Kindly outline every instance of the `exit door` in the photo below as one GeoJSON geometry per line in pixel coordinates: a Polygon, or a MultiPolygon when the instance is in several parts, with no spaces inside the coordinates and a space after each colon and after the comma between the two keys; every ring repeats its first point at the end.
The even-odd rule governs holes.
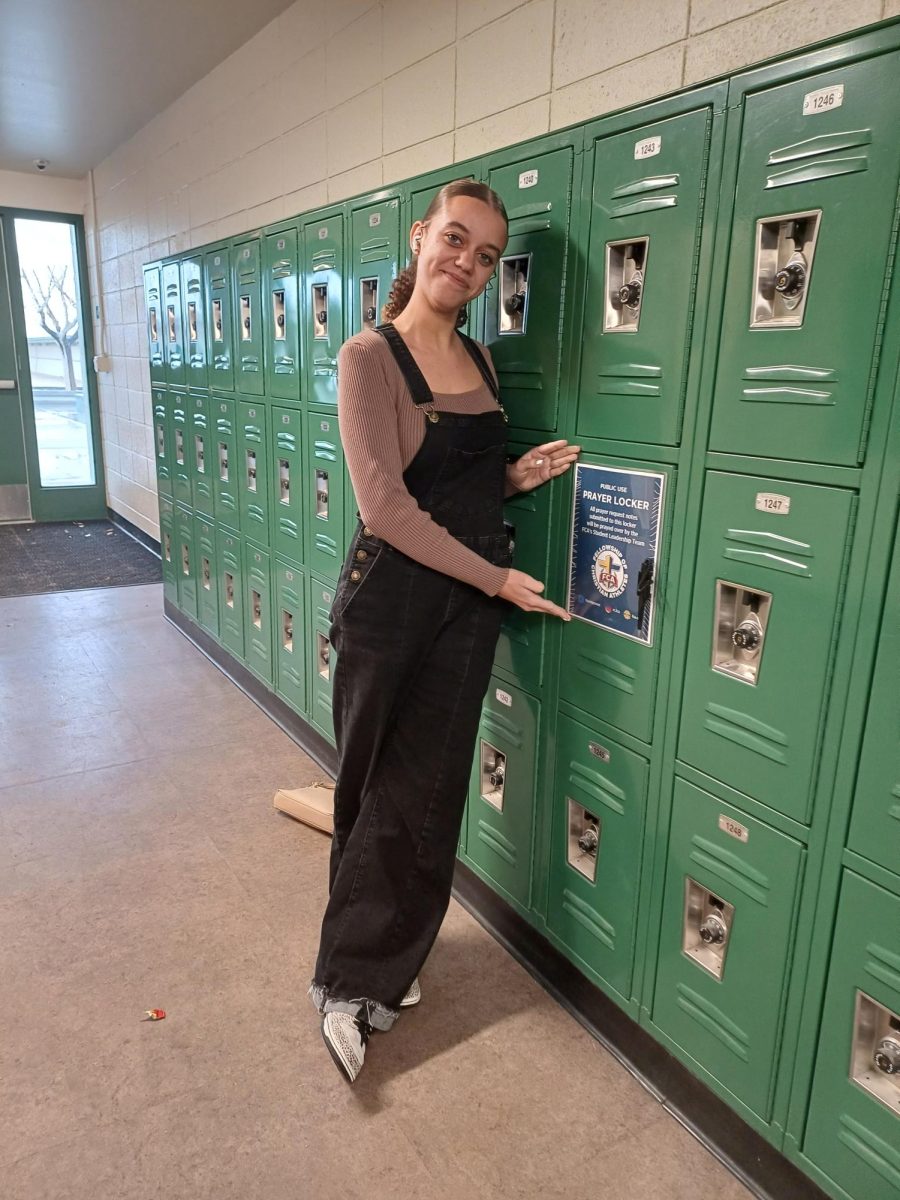
{"type": "Polygon", "coordinates": [[[83,231],[79,217],[0,209],[0,521],[44,521],[100,518],[106,515],[97,397],[93,375],[88,310],[81,282],[86,278],[83,231]]]}

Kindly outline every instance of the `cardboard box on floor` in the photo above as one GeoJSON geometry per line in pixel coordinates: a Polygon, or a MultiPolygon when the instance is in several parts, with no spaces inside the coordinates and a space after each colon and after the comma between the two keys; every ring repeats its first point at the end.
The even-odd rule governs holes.
{"type": "Polygon", "coordinates": [[[275,793],[273,804],[275,808],[314,828],[333,835],[333,804],[334,784],[330,782],[318,782],[309,786],[291,790],[281,789],[275,793]]]}

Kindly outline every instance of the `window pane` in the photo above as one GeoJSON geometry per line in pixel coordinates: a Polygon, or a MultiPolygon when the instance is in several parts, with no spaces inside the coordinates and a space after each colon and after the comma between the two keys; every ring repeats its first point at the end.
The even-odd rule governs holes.
{"type": "Polygon", "coordinates": [[[41,481],[41,487],[86,486],[95,483],[89,402],[85,375],[82,331],[80,325],[80,294],[74,225],[69,223],[16,218],[15,228],[25,315],[41,481]]]}

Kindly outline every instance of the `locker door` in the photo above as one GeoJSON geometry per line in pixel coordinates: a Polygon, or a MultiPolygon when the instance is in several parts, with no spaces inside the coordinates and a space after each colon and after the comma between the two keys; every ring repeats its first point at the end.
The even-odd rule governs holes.
{"type": "Polygon", "coordinates": [[[172,434],[169,410],[169,396],[164,386],[152,385],[152,397],[154,432],[154,443],[157,483],[159,495],[171,497],[173,488],[172,434]]]}
{"type": "Polygon", "coordinates": [[[840,1187],[851,1195],[869,1200],[895,1200],[900,1192],[900,940],[900,897],[849,872],[845,872],[834,941],[803,1152],[840,1187]]]}
{"type": "Polygon", "coordinates": [[[269,461],[266,411],[261,402],[237,401],[238,434],[238,487],[241,529],[246,537],[251,537],[261,544],[268,545],[270,529],[269,512],[271,500],[269,482],[269,461]]]}
{"type": "Polygon", "coordinates": [[[307,456],[307,483],[305,501],[307,505],[308,532],[306,552],[309,567],[323,578],[337,581],[346,550],[344,513],[345,469],[336,416],[325,417],[312,412],[308,415],[307,456]]]}
{"type": "Polygon", "coordinates": [[[160,264],[150,264],[144,268],[144,286],[147,326],[147,340],[151,385],[166,385],[165,351],[165,337],[166,323],[164,317],[164,306],[162,300],[161,269],[160,264]]]}
{"type": "Polygon", "coordinates": [[[889,261],[900,164],[900,142],[895,135],[900,121],[900,56],[896,53],[842,66],[743,97],[740,157],[710,444],[713,449],[743,454],[850,465],[863,460],[862,441],[882,332],[880,315],[889,261]]]}
{"type": "Polygon", "coordinates": [[[685,399],[687,357],[696,291],[695,266],[703,214],[704,172],[711,128],[710,109],[703,108],[625,132],[598,138],[593,142],[593,175],[587,281],[576,425],[577,436],[672,445],[680,442],[685,399]]]}
{"type": "Polygon", "coordinates": [[[189,396],[183,392],[170,392],[169,396],[173,457],[173,495],[175,500],[185,506],[190,506],[193,501],[191,459],[191,438],[189,396]]]}
{"type": "Polygon", "coordinates": [[[535,812],[538,734],[540,713],[540,701],[494,677],[484,700],[469,790],[466,844],[468,857],[493,881],[499,890],[527,907],[530,899],[533,831],[535,812]]]}
{"type": "Polygon", "coordinates": [[[203,287],[203,265],[201,255],[183,259],[181,263],[181,282],[183,306],[183,324],[185,344],[185,368],[186,382],[190,388],[204,389],[208,388],[207,349],[203,287]]]}
{"type": "Polygon", "coordinates": [[[216,521],[236,530],[240,528],[240,505],[239,482],[241,467],[238,450],[234,400],[213,395],[210,401],[215,427],[215,435],[212,451],[212,470],[214,482],[214,511],[216,521]]]}
{"type": "Polygon", "coordinates": [[[169,387],[187,387],[185,363],[180,267],[178,261],[162,265],[162,278],[164,313],[164,351],[166,363],[165,372],[166,382],[169,387]]]}
{"type": "Polygon", "coordinates": [[[809,822],[815,782],[819,734],[825,714],[829,676],[845,575],[853,560],[853,545],[849,540],[853,495],[840,489],[777,480],[709,472],[704,497],[684,688],[679,756],[697,768],[797,821],[809,822]]]}
{"type": "Polygon", "coordinates": [[[858,775],[848,844],[852,849],[895,872],[900,871],[900,618],[900,521],[898,527],[879,643],[858,775]]]}
{"type": "Polygon", "coordinates": [[[275,408],[271,409],[273,450],[273,460],[271,465],[273,526],[273,548],[276,553],[297,565],[304,563],[303,529],[304,523],[303,501],[304,497],[303,427],[303,414],[298,409],[275,408]]]}
{"type": "Polygon", "coordinates": [[[648,761],[583,724],[561,714],[558,719],[556,780],[553,792],[553,814],[548,925],[578,963],[586,968],[622,999],[630,999],[634,954],[635,927],[640,886],[640,864],[648,773],[648,761]]]}
{"type": "Polygon", "coordinates": [[[191,458],[192,492],[192,501],[195,511],[212,519],[214,514],[214,460],[209,415],[210,401],[207,395],[191,393],[187,398],[191,416],[190,442],[188,452],[191,458]]]}
{"type": "Polygon", "coordinates": [[[561,331],[565,317],[567,265],[572,194],[573,146],[533,154],[513,163],[490,167],[488,183],[504,200],[509,218],[509,242],[485,294],[484,342],[488,345],[498,374],[503,402],[513,427],[549,433],[557,428],[562,344],[561,331]]]}
{"type": "Polygon", "coordinates": [[[351,216],[351,252],[348,309],[349,327],[348,336],[376,326],[381,323],[381,313],[393,280],[397,276],[400,233],[399,216],[399,198],[393,197],[352,210],[351,216]]]}
{"type": "Polygon", "coordinates": [[[263,325],[261,317],[261,254],[260,241],[257,237],[237,244],[232,248],[232,297],[234,312],[235,382],[236,390],[248,395],[258,396],[264,393],[263,353],[263,325]]]}
{"type": "Polygon", "coordinates": [[[240,536],[226,529],[219,528],[217,532],[217,552],[220,624],[220,640],[239,661],[244,662],[245,648],[243,615],[244,611],[244,568],[240,536]]]}
{"type": "Polygon", "coordinates": [[[312,619],[308,626],[308,677],[310,681],[310,721],[329,742],[334,745],[332,706],[333,674],[336,658],[329,639],[331,622],[330,611],[334,598],[334,585],[310,576],[310,605],[312,619]]]}
{"type": "Polygon", "coordinates": [[[175,506],[176,557],[176,567],[178,598],[178,605],[181,611],[196,621],[198,613],[197,604],[197,565],[195,547],[194,517],[190,510],[175,506]]]}
{"type": "Polygon", "coordinates": [[[160,544],[164,595],[164,599],[177,607],[178,603],[177,540],[175,530],[175,511],[172,499],[161,495],[159,499],[160,519],[160,544]]]}
{"type": "Polygon", "coordinates": [[[270,234],[265,238],[264,263],[266,305],[264,314],[266,370],[266,391],[269,396],[300,402],[299,294],[298,289],[299,267],[297,230],[292,228],[270,234]]]}
{"type": "Polygon", "coordinates": [[[307,711],[307,680],[306,645],[309,626],[306,619],[306,581],[304,572],[285,563],[275,562],[275,599],[276,691],[297,713],[305,715],[307,711]]]}
{"type": "Polygon", "coordinates": [[[335,410],[337,402],[337,353],[343,341],[343,215],[338,211],[315,217],[303,225],[303,293],[301,305],[306,382],[306,400],[309,405],[335,410]]]}
{"type": "Polygon", "coordinates": [[[250,543],[245,543],[244,613],[246,665],[265,682],[271,685],[273,681],[273,666],[272,593],[270,575],[270,559],[267,551],[250,543]]]}
{"type": "Polygon", "coordinates": [[[219,592],[217,574],[216,549],[216,528],[211,522],[198,518],[196,522],[195,535],[198,611],[198,618],[200,625],[215,637],[219,637],[219,592]]]}
{"type": "Polygon", "coordinates": [[[769,1120],[785,989],[805,854],[799,843],[680,780],[676,780],[666,875],[657,977],[653,1006],[653,1023],[690,1057],[762,1119],[769,1120]]]}
{"type": "Polygon", "coordinates": [[[233,332],[229,251],[226,246],[207,252],[204,258],[205,288],[207,307],[207,323],[209,343],[209,383],[214,390],[231,392],[234,387],[233,332]]]}

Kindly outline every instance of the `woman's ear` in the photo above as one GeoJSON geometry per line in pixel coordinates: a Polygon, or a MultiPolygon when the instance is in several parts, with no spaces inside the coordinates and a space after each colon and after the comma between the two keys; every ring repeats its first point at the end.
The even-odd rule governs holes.
{"type": "Polygon", "coordinates": [[[425,229],[425,224],[421,221],[415,221],[410,231],[409,240],[410,249],[414,255],[418,255],[421,245],[422,239],[425,229]]]}

